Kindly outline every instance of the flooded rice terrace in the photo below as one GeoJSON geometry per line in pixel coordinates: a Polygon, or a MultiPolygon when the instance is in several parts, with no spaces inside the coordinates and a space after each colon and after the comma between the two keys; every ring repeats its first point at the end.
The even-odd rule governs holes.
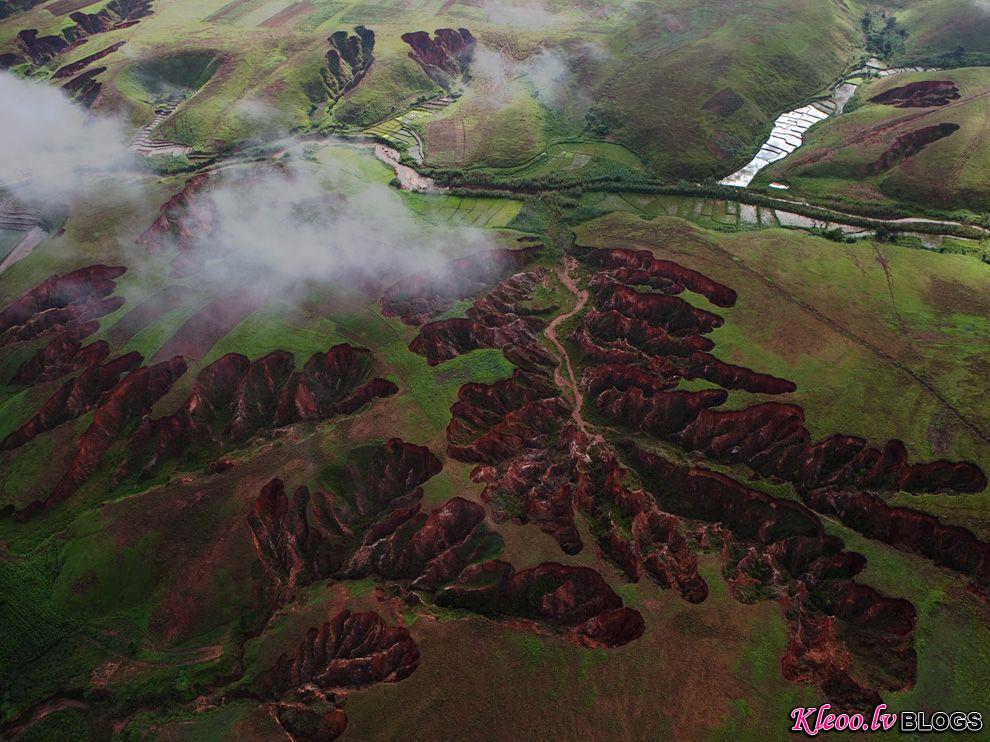
{"type": "Polygon", "coordinates": [[[840,115],[859,87],[861,78],[881,78],[904,72],[929,71],[924,68],[889,68],[876,59],[871,59],[862,67],[848,74],[832,91],[829,97],[817,100],[780,115],[775,121],[769,137],[752,160],[741,169],[721,180],[719,184],[736,187],[748,187],[759,172],[771,164],[785,158],[802,145],[804,135],[811,127],[833,115],[840,115]]]}

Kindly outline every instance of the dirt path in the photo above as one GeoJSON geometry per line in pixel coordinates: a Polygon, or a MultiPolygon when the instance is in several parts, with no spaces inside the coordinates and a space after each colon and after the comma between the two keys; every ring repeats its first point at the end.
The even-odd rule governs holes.
{"type": "Polygon", "coordinates": [[[909,334],[908,329],[904,321],[897,308],[892,274],[888,259],[878,245],[874,245],[874,251],[876,259],[884,272],[891,301],[891,305],[892,311],[897,320],[901,332],[906,338],[909,334]]]}
{"type": "Polygon", "coordinates": [[[35,225],[26,235],[21,241],[0,263],[0,275],[14,264],[26,257],[49,236],[48,232],[35,225]]]}
{"type": "Polygon", "coordinates": [[[559,354],[562,362],[554,371],[554,383],[570,391],[574,401],[572,417],[579,430],[597,443],[604,443],[604,438],[600,434],[589,431],[589,427],[581,413],[584,401],[584,397],[576,378],[570,357],[557,336],[557,331],[561,324],[582,311],[589,298],[589,293],[578,286],[571,273],[576,264],[574,258],[566,256],[557,271],[557,277],[568,290],[577,297],[577,301],[571,310],[554,318],[546,329],[545,334],[559,354]],[[566,376],[562,371],[562,367],[566,372],[566,376]]]}
{"type": "Polygon", "coordinates": [[[375,156],[393,169],[402,187],[408,190],[419,191],[433,191],[440,190],[432,179],[421,175],[414,169],[400,163],[399,158],[399,153],[395,150],[377,142],[374,146],[375,156]]]}
{"type": "Polygon", "coordinates": [[[60,698],[56,697],[40,703],[30,708],[14,719],[10,725],[4,728],[0,739],[7,740],[13,740],[34,724],[38,723],[51,714],[69,709],[89,710],[89,704],[81,700],[69,698],[60,698]]]}

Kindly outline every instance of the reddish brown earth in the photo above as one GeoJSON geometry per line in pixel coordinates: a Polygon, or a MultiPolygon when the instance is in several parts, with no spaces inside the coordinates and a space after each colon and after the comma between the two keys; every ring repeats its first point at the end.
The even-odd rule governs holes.
{"type": "Polygon", "coordinates": [[[199,373],[191,395],[180,409],[168,417],[144,420],[132,436],[117,475],[118,479],[131,475],[146,476],[165,460],[176,458],[193,449],[199,458],[214,457],[226,449],[259,433],[267,434],[277,428],[308,420],[322,420],[353,413],[375,398],[388,396],[397,392],[395,385],[380,378],[370,378],[374,363],[370,351],[342,344],[309,358],[301,371],[296,372],[293,354],[277,351],[253,362],[239,354],[228,354],[207,366],[199,373]]]}
{"type": "Polygon", "coordinates": [[[897,691],[912,687],[916,674],[916,657],[913,647],[914,607],[906,601],[886,598],[871,588],[851,581],[867,563],[860,555],[841,551],[841,540],[824,536],[819,518],[803,506],[755,491],[722,474],[676,464],[631,444],[624,449],[630,463],[660,507],[691,520],[718,524],[706,539],[722,544],[725,574],[735,597],[747,603],[774,597],[783,604],[791,633],[783,664],[785,678],[817,685],[835,705],[867,711],[880,702],[880,690],[897,691]]]}
{"type": "MultiPolygon", "coordinates": [[[[584,549],[574,518],[579,511],[586,519],[600,556],[633,582],[647,575],[662,588],[676,587],[688,601],[704,601],[709,590],[697,570],[696,550],[720,548],[732,593],[745,602],[777,598],[785,608],[791,636],[783,664],[788,678],[817,685],[835,704],[864,709],[879,701],[879,692],[902,690],[915,682],[914,608],[852,581],[866,564],[862,556],[843,551],[841,541],[824,536],[819,516],[799,503],[773,497],[717,472],[681,464],[627,442],[615,453],[602,436],[576,427],[572,407],[560,394],[560,374],[551,377],[548,365],[536,364],[494,384],[468,384],[461,388],[447,431],[450,457],[478,465],[471,477],[486,484],[483,497],[496,519],[535,523],[571,555],[584,549]]],[[[813,443],[798,405],[765,402],[737,411],[718,410],[731,388],[783,395],[796,389],[792,382],[722,362],[709,352],[715,347],[704,335],[722,324],[721,316],[694,307],[677,294],[689,289],[726,308],[737,298],[731,289],[643,251],[603,250],[577,253],[597,273],[589,279],[594,305],[577,311],[582,320],[573,338],[586,367],[582,383],[590,404],[614,424],[644,431],[720,461],[747,464],[759,474],[793,482],[810,504],[884,540],[971,575],[985,576],[984,546],[957,532],[958,549],[947,549],[948,535],[919,513],[905,511],[924,524],[907,536],[899,527],[909,516],[888,516],[869,508],[836,505],[838,487],[920,491],[979,491],[987,485],[983,473],[972,464],[940,461],[910,465],[900,441],[876,447],[859,438],[837,435],[813,443]],[[680,379],[703,378],[722,388],[694,392],[677,390],[680,379]],[[870,530],[858,520],[866,518],[879,530],[870,530]]],[[[516,572],[508,565],[496,562],[471,566],[437,598],[481,612],[496,612],[521,618],[541,617],[540,609],[514,606],[516,572]]],[[[497,306],[511,317],[512,303],[497,306]]],[[[535,333],[526,347],[538,347],[535,333]]]]}
{"type": "Polygon", "coordinates": [[[345,730],[347,719],[336,696],[380,683],[396,683],[411,675],[419,665],[420,655],[417,645],[404,627],[390,626],[376,613],[354,613],[344,610],[317,628],[310,628],[294,654],[283,654],[265,677],[263,686],[267,695],[279,699],[274,705],[275,717],[286,732],[295,740],[316,742],[336,738],[345,730]]]}
{"type": "Polygon", "coordinates": [[[125,303],[123,298],[110,296],[116,289],[115,279],[125,272],[126,268],[97,265],[80,269],[61,276],[52,276],[0,311],[0,347],[15,342],[33,339],[82,325],[111,313],[125,303]]]}
{"type": "Polygon", "coordinates": [[[53,75],[53,79],[62,79],[74,76],[90,65],[91,63],[107,56],[122,47],[127,42],[123,41],[119,41],[95,53],[82,58],[72,63],[59,68],[53,75]]]}
{"type": "Polygon", "coordinates": [[[666,589],[676,587],[686,601],[702,603],[708,596],[708,587],[697,571],[697,561],[684,525],[678,518],[660,509],[654,498],[640,489],[631,489],[623,484],[629,473],[612,454],[605,454],[580,480],[576,494],[576,500],[596,535],[599,553],[618,568],[630,582],[638,582],[644,572],[660,587],[666,589]]]}
{"type": "Polygon", "coordinates": [[[911,83],[903,86],[893,88],[870,98],[870,102],[895,106],[899,108],[908,108],[919,107],[923,108],[947,105],[950,101],[959,99],[961,96],[954,82],[942,80],[932,80],[911,83]]]}
{"type": "Polygon", "coordinates": [[[327,66],[323,69],[323,77],[330,99],[334,100],[361,82],[374,60],[373,52],[375,41],[375,36],[373,31],[362,26],[355,27],[356,34],[350,35],[345,31],[336,31],[327,40],[331,46],[326,55],[327,66]]]}
{"type": "Polygon", "coordinates": [[[613,280],[630,286],[641,285],[656,289],[670,295],[678,294],[685,290],[700,294],[719,307],[733,307],[736,301],[736,292],[724,285],[716,282],[700,273],[670,261],[656,258],[649,250],[609,249],[598,250],[585,248],[578,251],[577,255],[583,262],[606,271],[613,280]]]}
{"type": "Polygon", "coordinates": [[[106,67],[96,67],[82,73],[62,86],[63,90],[76,100],[86,107],[93,107],[97,100],[102,89],[102,84],[94,78],[106,71],[106,67]]]}
{"type": "Polygon", "coordinates": [[[343,710],[330,704],[278,703],[274,709],[274,716],[279,725],[292,740],[299,742],[319,742],[335,739],[345,732],[348,718],[343,710]]]}
{"type": "Polygon", "coordinates": [[[441,463],[428,449],[393,438],[384,445],[355,450],[344,465],[336,469],[334,491],[310,493],[306,486],[298,487],[290,499],[281,480],[273,479],[261,492],[248,519],[254,538],[259,558],[273,582],[278,602],[286,599],[299,586],[331,575],[342,569],[359,546],[366,529],[387,535],[382,529],[400,524],[396,517],[410,517],[419,511],[423,483],[440,471],[441,463]]]}
{"type": "Polygon", "coordinates": [[[181,189],[160,207],[158,217],[136,240],[137,244],[144,246],[148,252],[173,251],[177,253],[171,264],[170,277],[185,277],[198,272],[207,256],[203,254],[202,246],[210,242],[219,228],[219,215],[214,202],[205,195],[214,187],[220,176],[216,173],[207,171],[193,176],[186,181],[181,189]]]}
{"type": "Polygon", "coordinates": [[[905,160],[915,155],[929,145],[952,134],[960,128],[956,123],[942,123],[935,125],[921,128],[898,136],[883,154],[874,162],[868,166],[868,173],[874,175],[888,170],[898,165],[905,160]]]}
{"type": "Polygon", "coordinates": [[[78,490],[100,466],[106,453],[115,442],[127,436],[160,398],[165,395],[172,385],[186,370],[186,364],[179,356],[152,366],[143,366],[131,372],[115,385],[105,400],[95,410],[92,422],[77,442],[75,454],[67,470],[53,490],[44,501],[36,501],[24,511],[23,515],[28,516],[43,508],[50,508],[64,501],[78,490]]]}
{"type": "Polygon", "coordinates": [[[467,28],[457,29],[437,29],[433,38],[426,31],[419,31],[402,34],[401,39],[411,47],[410,58],[417,62],[436,83],[448,89],[453,85],[466,79],[476,44],[476,40],[467,28]]]}
{"type": "Polygon", "coordinates": [[[280,695],[304,685],[312,684],[323,690],[366,687],[381,682],[393,683],[408,677],[419,665],[419,649],[404,627],[388,626],[377,613],[353,613],[345,610],[318,628],[311,628],[293,655],[283,654],[269,673],[266,683],[273,693],[280,695]]]}
{"type": "Polygon", "coordinates": [[[213,175],[207,171],[196,175],[187,180],[180,191],[165,202],[159,209],[159,216],[137,239],[137,243],[143,246],[151,253],[171,247],[181,250],[189,248],[197,237],[210,234],[216,225],[216,214],[209,201],[196,198],[197,194],[210,186],[213,175]]]}
{"type": "Polygon", "coordinates": [[[534,338],[547,323],[535,315],[546,313],[546,309],[526,307],[524,303],[529,300],[531,291],[546,280],[546,271],[538,270],[513,275],[500,283],[484,297],[476,301],[466,312],[467,318],[453,318],[426,323],[408,348],[413,352],[425,356],[429,365],[436,365],[478,348],[506,348],[531,345],[534,338]]]}
{"type": "Polygon", "coordinates": [[[17,35],[17,45],[21,52],[36,65],[43,65],[51,59],[79,43],[78,33],[73,26],[59,35],[38,36],[38,29],[23,29],[17,35]]]}
{"type": "Polygon", "coordinates": [[[184,323],[155,353],[153,360],[159,360],[177,355],[181,355],[191,360],[197,360],[206,356],[210,349],[242,321],[264,304],[267,298],[260,290],[234,289],[205,305],[184,323]]]}
{"type": "Polygon", "coordinates": [[[494,618],[508,617],[545,621],[564,628],[573,639],[586,646],[616,647],[639,638],[644,630],[643,619],[639,613],[622,605],[622,600],[596,571],[590,568],[566,566],[556,563],[544,563],[530,569],[517,571],[507,562],[494,560],[471,566],[464,570],[455,583],[441,590],[436,599],[442,605],[464,609],[494,618]]]}
{"type": "Polygon", "coordinates": [[[574,640],[591,646],[616,646],[635,639],[642,631],[642,619],[637,612],[622,607],[622,601],[594,570],[546,563],[514,575],[508,563],[484,561],[502,550],[502,538],[485,527],[483,506],[456,496],[427,514],[421,511],[422,483],[440,471],[440,461],[427,449],[392,439],[384,446],[353,450],[348,462],[331,475],[332,490],[311,495],[307,487],[299,487],[290,500],[280,479],[271,481],[262,492],[249,519],[260,559],[272,579],[276,604],[286,600],[301,585],[333,575],[342,579],[383,578],[408,601],[434,600],[442,605],[454,605],[486,615],[535,621],[553,626],[574,640]],[[505,583],[483,598],[475,590],[480,574],[489,575],[494,569],[505,583]]]}
{"type": "Polygon", "coordinates": [[[965,528],[943,524],[932,515],[908,508],[890,506],[878,496],[865,492],[843,492],[827,488],[804,493],[805,501],[817,511],[838,517],[844,524],[868,537],[891,545],[899,549],[921,555],[941,566],[945,566],[971,577],[975,588],[984,595],[990,595],[990,544],[982,541],[965,528]]]}
{"type": "Polygon", "coordinates": [[[492,550],[502,549],[502,539],[482,525],[485,515],[484,507],[456,496],[428,514],[416,512],[411,508],[396,510],[388,517],[369,530],[364,540],[343,570],[343,577],[355,579],[373,575],[392,580],[407,579],[412,587],[432,590],[451,581],[469,564],[482,558],[492,550]]]}
{"type": "Polygon", "coordinates": [[[24,29],[17,34],[17,47],[36,65],[43,65],[53,58],[83,42],[88,37],[102,32],[124,28],[135,24],[152,13],[151,0],[111,0],[105,7],[94,13],[87,13],[80,11],[70,13],[69,18],[75,23],[55,35],[39,37],[37,29],[24,29]]]}
{"type": "Polygon", "coordinates": [[[452,419],[447,429],[448,453],[453,459],[479,464],[471,477],[487,484],[483,496],[497,518],[534,523],[557,541],[564,553],[575,554],[584,548],[573,518],[578,507],[591,522],[600,553],[634,582],[645,570],[662,588],[677,587],[687,600],[699,603],[707,594],[707,586],[697,573],[696,561],[676,518],[662,512],[642,493],[629,490],[621,485],[625,471],[612,456],[601,451],[590,453],[588,449],[601,443],[582,431],[571,405],[561,397],[559,387],[545,366],[516,370],[511,378],[489,385],[473,383],[463,386],[451,411],[452,419]],[[622,523],[616,521],[616,512],[621,513],[622,523]]]}
{"type": "Polygon", "coordinates": [[[142,18],[153,13],[151,0],[112,0],[105,8],[94,13],[86,13],[81,11],[70,13],[69,17],[77,23],[78,28],[87,35],[92,35],[114,29],[123,28],[132,25],[142,18]]]}
{"type": "Polygon", "coordinates": [[[404,323],[418,325],[448,309],[455,302],[483,294],[505,277],[517,271],[535,258],[543,245],[533,245],[519,249],[496,249],[478,253],[450,261],[443,271],[418,274],[404,278],[386,290],[381,300],[382,311],[385,316],[401,318],[404,323]]]}
{"type": "Polygon", "coordinates": [[[107,336],[110,341],[116,344],[122,344],[129,340],[141,331],[151,326],[169,312],[183,305],[193,298],[194,292],[186,286],[178,285],[170,285],[162,289],[131,309],[109,328],[107,336]]]}
{"type": "Polygon", "coordinates": [[[69,328],[61,332],[31,358],[20,365],[11,380],[13,384],[27,386],[57,379],[85,368],[91,368],[103,362],[109,354],[109,346],[106,341],[98,341],[83,347],[82,340],[99,330],[99,321],[93,320],[69,328]]]}
{"type": "Polygon", "coordinates": [[[702,452],[715,460],[744,463],[765,476],[775,476],[792,482],[801,488],[810,489],[827,486],[915,492],[974,492],[983,490],[988,482],[979,467],[969,463],[939,460],[923,464],[909,464],[903,443],[894,439],[879,448],[856,436],[834,435],[813,443],[809,432],[804,426],[804,411],[796,405],[767,402],[736,411],[704,410],[673,439],[686,448],[702,452]]]}
{"type": "MultiPolygon", "coordinates": [[[[723,323],[719,316],[693,308],[677,296],[642,292],[618,282],[614,272],[608,271],[594,278],[597,309],[589,311],[574,338],[585,360],[603,365],[588,369],[583,380],[593,403],[607,418],[632,429],[645,430],[716,460],[746,464],[763,475],[780,477],[801,487],[848,486],[915,491],[980,491],[987,485],[985,476],[975,465],[942,461],[910,465],[902,442],[890,440],[881,450],[857,437],[837,435],[814,443],[804,423],[804,411],[797,405],[767,402],[736,411],[712,410],[727,399],[722,390],[671,391],[680,378],[703,378],[727,389],[742,389],[767,393],[786,393],[795,389],[792,382],[724,363],[707,353],[698,350],[700,336],[723,323]],[[634,343],[624,340],[617,329],[625,327],[635,330],[634,343]]],[[[593,254],[592,264],[627,266],[608,257],[593,254]]],[[[691,282],[711,295],[715,289],[696,277],[691,282]]],[[[663,292],[665,288],[653,280],[650,288],[663,292]]]]}
{"type": "Polygon", "coordinates": [[[0,450],[11,450],[26,443],[35,437],[102,405],[120,381],[122,375],[132,372],[141,364],[142,358],[139,353],[130,353],[111,360],[101,365],[86,369],[79,376],[64,383],[59,388],[26,423],[5,438],[0,445],[0,450]]]}

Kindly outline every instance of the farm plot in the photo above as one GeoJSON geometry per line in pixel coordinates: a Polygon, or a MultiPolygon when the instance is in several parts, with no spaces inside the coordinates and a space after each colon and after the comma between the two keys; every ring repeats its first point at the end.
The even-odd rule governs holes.
{"type": "Polygon", "coordinates": [[[395,147],[407,150],[412,158],[418,163],[422,163],[424,158],[422,141],[412,126],[428,119],[434,114],[452,103],[454,99],[448,96],[444,96],[420,103],[401,115],[386,120],[366,129],[364,133],[385,141],[395,147]]]}
{"type": "Polygon", "coordinates": [[[507,199],[448,196],[426,196],[415,194],[406,194],[407,205],[423,218],[433,224],[482,228],[502,228],[508,225],[521,209],[522,202],[507,199]]]}
{"type": "Polygon", "coordinates": [[[301,20],[309,15],[315,9],[309,0],[302,0],[287,6],[273,15],[258,24],[259,27],[268,28],[292,28],[301,20]]]}
{"type": "Polygon", "coordinates": [[[206,17],[207,22],[232,25],[259,8],[265,4],[265,0],[232,0],[217,11],[206,17]]]}

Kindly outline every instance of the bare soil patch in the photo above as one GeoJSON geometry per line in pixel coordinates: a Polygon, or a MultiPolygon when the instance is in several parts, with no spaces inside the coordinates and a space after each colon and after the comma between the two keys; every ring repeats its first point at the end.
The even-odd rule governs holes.
{"type": "Polygon", "coordinates": [[[314,9],[310,0],[302,0],[286,7],[274,15],[258,24],[259,27],[270,28],[279,28],[293,25],[301,18],[309,15],[314,9]]]}

